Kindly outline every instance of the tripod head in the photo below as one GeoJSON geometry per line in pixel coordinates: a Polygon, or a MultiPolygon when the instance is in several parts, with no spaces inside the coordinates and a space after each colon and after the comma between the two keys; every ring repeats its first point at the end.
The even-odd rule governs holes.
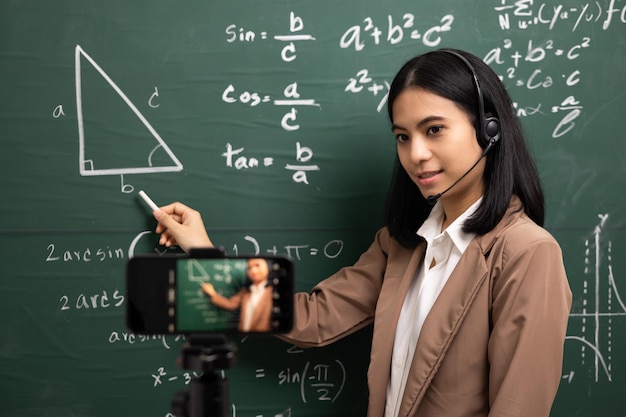
{"type": "Polygon", "coordinates": [[[229,385],[227,379],[220,376],[217,371],[233,368],[236,363],[236,348],[234,344],[228,342],[226,336],[222,334],[193,334],[188,337],[188,341],[181,349],[181,366],[185,369],[201,372],[200,376],[192,378],[189,391],[180,391],[175,394],[171,404],[172,413],[177,417],[228,417],[229,395],[229,385]]]}

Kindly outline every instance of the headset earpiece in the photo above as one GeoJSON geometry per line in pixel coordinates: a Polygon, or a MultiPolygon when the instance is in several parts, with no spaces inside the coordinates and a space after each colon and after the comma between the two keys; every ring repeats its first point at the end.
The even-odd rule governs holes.
{"type": "Polygon", "coordinates": [[[483,147],[491,143],[493,145],[500,140],[500,123],[498,118],[492,115],[487,115],[484,121],[483,130],[483,137],[486,142],[485,142],[483,147]]]}

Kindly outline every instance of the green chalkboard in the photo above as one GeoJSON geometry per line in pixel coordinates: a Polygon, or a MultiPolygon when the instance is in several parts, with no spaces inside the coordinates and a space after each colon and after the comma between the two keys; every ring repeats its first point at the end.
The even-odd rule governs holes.
{"type": "Polygon", "coordinates": [[[222,309],[212,304],[205,293],[201,289],[201,284],[210,283],[219,295],[228,298],[234,296],[244,285],[246,281],[247,264],[245,260],[238,259],[234,260],[227,259],[209,262],[195,259],[188,259],[179,263],[177,269],[177,296],[176,300],[177,312],[177,325],[179,329],[214,331],[224,331],[237,328],[240,311],[230,311],[222,309]]]}
{"type": "MultiPolygon", "coordinates": [[[[297,290],[306,290],[341,266],[353,263],[382,224],[382,210],[396,147],[384,111],[389,83],[400,65],[414,55],[440,47],[464,48],[483,58],[500,75],[510,91],[536,157],[547,196],[547,227],[562,245],[574,300],[565,348],[563,377],[552,416],[626,416],[626,209],[626,140],[626,5],[623,0],[499,1],[249,1],[74,0],[42,1],[9,0],[0,4],[0,198],[0,384],[2,415],[13,417],[168,416],[172,393],[187,387],[191,375],[175,363],[184,340],[174,337],[142,337],[129,333],[124,327],[125,264],[133,254],[163,252],[153,231],[156,224],[136,193],[143,188],[159,205],[178,199],[202,211],[213,240],[233,254],[274,253],[291,255],[296,262],[297,290]]],[[[371,330],[367,329],[324,349],[299,350],[271,336],[236,337],[239,363],[226,373],[231,385],[230,411],[232,416],[365,416],[366,376],[371,330]]]]}

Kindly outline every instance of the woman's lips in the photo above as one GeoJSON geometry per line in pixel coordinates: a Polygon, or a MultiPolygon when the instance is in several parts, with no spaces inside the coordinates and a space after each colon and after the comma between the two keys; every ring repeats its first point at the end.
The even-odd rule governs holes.
{"type": "Polygon", "coordinates": [[[417,174],[417,180],[419,184],[420,185],[429,185],[434,183],[438,178],[441,171],[430,171],[426,172],[422,172],[417,174]]]}

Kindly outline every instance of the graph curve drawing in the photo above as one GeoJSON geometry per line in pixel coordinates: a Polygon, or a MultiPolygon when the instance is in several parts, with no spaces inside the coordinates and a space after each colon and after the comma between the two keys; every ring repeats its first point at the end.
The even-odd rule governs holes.
{"type": "Polygon", "coordinates": [[[605,224],[609,218],[609,214],[598,214],[599,223],[595,226],[592,239],[585,239],[585,275],[590,277],[583,282],[583,294],[582,307],[570,313],[570,318],[579,320],[579,330],[581,335],[568,335],[565,339],[579,344],[581,363],[591,365],[595,382],[599,381],[602,373],[608,382],[612,381],[613,336],[613,319],[620,317],[626,317],[626,304],[619,291],[613,269],[612,260],[613,242],[605,238],[605,224]],[[586,359],[590,356],[591,360],[586,359]]]}
{"type": "Polygon", "coordinates": [[[77,116],[79,143],[79,170],[81,176],[98,176],[113,175],[138,174],[169,172],[178,172],[183,170],[183,165],[155,129],[136,106],[109,76],[79,44],[75,46],[75,74],[76,96],[77,116]],[[115,168],[106,168],[96,169],[93,159],[85,159],[85,130],[83,112],[82,81],[81,65],[83,60],[87,61],[100,75],[130,109],[155,140],[155,145],[146,157],[146,165],[115,168]],[[160,150],[164,151],[171,161],[171,165],[153,165],[152,160],[154,154],[160,150]]]}

